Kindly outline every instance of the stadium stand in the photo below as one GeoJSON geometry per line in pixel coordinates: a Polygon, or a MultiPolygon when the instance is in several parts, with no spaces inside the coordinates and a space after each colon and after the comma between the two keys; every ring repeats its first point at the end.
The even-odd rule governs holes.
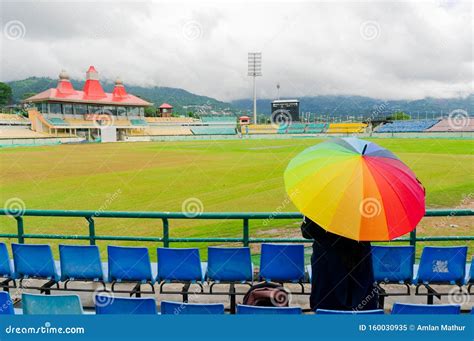
{"type": "Polygon", "coordinates": [[[52,135],[46,133],[38,132],[31,130],[28,126],[23,127],[17,126],[0,126],[0,139],[13,139],[40,138],[51,137],[52,135]]]}
{"type": "Polygon", "coordinates": [[[133,125],[142,126],[146,126],[148,125],[147,121],[146,121],[142,119],[130,119],[130,123],[133,125]]]}
{"type": "MultiPolygon", "coordinates": [[[[277,133],[277,129],[271,125],[248,125],[248,133],[251,134],[275,134],[277,133]]],[[[240,131],[245,132],[245,128],[243,126],[240,131]]]]}
{"type": "Polygon", "coordinates": [[[242,314],[249,315],[272,314],[278,315],[282,314],[283,315],[298,315],[302,313],[302,309],[299,307],[271,307],[257,306],[241,305],[237,305],[237,314],[244,315],[242,314]]]}
{"type": "Polygon", "coordinates": [[[322,133],[326,131],[328,127],[328,124],[324,123],[311,123],[307,125],[306,128],[305,132],[309,134],[322,133]]]}
{"type": "Polygon", "coordinates": [[[50,118],[46,118],[46,119],[51,125],[56,126],[64,126],[69,124],[61,118],[56,117],[52,117],[50,118]]]}
{"type": "Polygon", "coordinates": [[[48,295],[39,295],[22,293],[22,302],[23,314],[28,315],[74,315],[83,314],[83,309],[78,295],[60,295],[56,296],[48,295]]]}
{"type": "Polygon", "coordinates": [[[364,132],[367,127],[367,123],[330,123],[328,128],[326,132],[330,134],[334,133],[335,134],[345,134],[360,133],[364,132]]]}
{"type": "Polygon", "coordinates": [[[0,113],[0,125],[25,125],[29,124],[29,123],[28,119],[20,115],[16,114],[8,114],[0,113]]]}
{"type": "Polygon", "coordinates": [[[425,314],[423,315],[432,314],[460,314],[461,308],[459,305],[429,305],[417,304],[399,303],[395,303],[392,308],[391,314],[425,314]]]}
{"type": "Polygon", "coordinates": [[[440,121],[425,131],[430,132],[474,132],[474,118],[469,117],[465,117],[457,121],[453,119],[444,119],[440,121]]]}
{"type": "Polygon", "coordinates": [[[348,310],[350,311],[337,310],[317,309],[315,314],[320,314],[327,315],[331,314],[332,315],[354,315],[354,314],[358,315],[362,314],[363,315],[367,314],[372,315],[377,315],[384,314],[384,310],[383,309],[365,310],[348,310]]]}
{"type": "Polygon", "coordinates": [[[133,131],[134,134],[139,135],[163,136],[175,136],[188,135],[192,135],[191,129],[189,127],[183,126],[148,126],[146,130],[133,131]]]}
{"type": "Polygon", "coordinates": [[[153,125],[153,124],[170,123],[193,123],[198,120],[193,118],[183,117],[146,117],[145,120],[148,124],[153,125]]]}
{"type": "Polygon", "coordinates": [[[237,118],[233,116],[203,116],[202,115],[201,120],[203,123],[212,123],[231,124],[236,124],[237,120],[237,118]]]}
{"type": "Polygon", "coordinates": [[[201,126],[197,127],[198,126],[191,126],[191,131],[193,135],[234,135],[236,134],[236,130],[235,128],[227,127],[201,126]]]}
{"type": "Polygon", "coordinates": [[[296,123],[292,123],[294,124],[289,125],[287,131],[288,134],[301,134],[305,133],[306,124],[296,123]]]}
{"type": "Polygon", "coordinates": [[[108,314],[134,315],[151,314],[157,314],[156,300],[153,298],[135,298],[113,297],[109,295],[100,295],[95,296],[96,305],[95,310],[97,315],[108,314]]]}
{"type": "Polygon", "coordinates": [[[434,119],[429,119],[425,120],[408,120],[396,121],[379,126],[374,132],[383,133],[407,132],[422,132],[428,129],[436,124],[440,120],[434,119]]]}

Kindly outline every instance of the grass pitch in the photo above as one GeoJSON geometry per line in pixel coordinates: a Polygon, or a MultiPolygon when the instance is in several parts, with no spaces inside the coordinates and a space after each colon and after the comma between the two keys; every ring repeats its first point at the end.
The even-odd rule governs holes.
{"type": "MultiPolygon", "coordinates": [[[[288,140],[244,140],[163,142],[63,145],[39,147],[19,147],[0,150],[0,199],[3,204],[12,198],[20,198],[28,209],[113,210],[138,211],[182,211],[183,206],[211,211],[295,211],[295,207],[286,198],[282,174],[287,164],[297,153],[322,140],[301,138],[288,140]]],[[[422,139],[374,139],[375,142],[391,150],[413,169],[426,188],[428,208],[459,208],[472,207],[474,196],[474,140],[422,139]]],[[[171,221],[171,237],[241,237],[241,221],[171,221]]],[[[161,221],[140,219],[112,219],[96,218],[97,235],[161,236],[161,221]]],[[[87,225],[85,219],[47,218],[26,218],[25,233],[87,234],[87,225]]],[[[421,233],[437,235],[472,234],[472,218],[457,219],[451,217],[425,223],[420,226],[421,233]]],[[[275,236],[299,236],[298,223],[294,221],[273,221],[269,222],[251,222],[251,237],[275,236]]],[[[0,229],[7,233],[16,231],[14,219],[0,216],[0,229]]],[[[124,242],[128,246],[134,243],[124,242]]]]}

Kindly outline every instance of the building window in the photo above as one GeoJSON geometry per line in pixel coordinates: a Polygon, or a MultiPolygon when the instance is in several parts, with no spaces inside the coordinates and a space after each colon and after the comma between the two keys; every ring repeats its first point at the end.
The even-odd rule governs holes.
{"type": "Polygon", "coordinates": [[[91,114],[102,114],[102,108],[103,107],[99,106],[88,105],[88,113],[91,114]]]}
{"type": "Polygon", "coordinates": [[[120,116],[126,116],[126,108],[124,107],[116,107],[117,115],[120,116]]]}
{"type": "Polygon", "coordinates": [[[61,110],[62,105],[58,103],[50,103],[49,106],[49,113],[56,114],[62,114],[62,108],[61,110]]]}
{"type": "Polygon", "coordinates": [[[72,104],[63,104],[63,113],[66,115],[73,115],[73,108],[72,104]]]}
{"type": "Polygon", "coordinates": [[[137,107],[128,107],[127,110],[128,116],[139,116],[139,108],[137,107]]]}
{"type": "Polygon", "coordinates": [[[117,107],[113,106],[104,106],[103,109],[104,113],[107,114],[113,115],[116,116],[117,114],[117,107]]]}
{"type": "Polygon", "coordinates": [[[78,115],[83,115],[87,114],[87,106],[85,105],[79,104],[75,104],[74,106],[75,114],[78,115]]]}

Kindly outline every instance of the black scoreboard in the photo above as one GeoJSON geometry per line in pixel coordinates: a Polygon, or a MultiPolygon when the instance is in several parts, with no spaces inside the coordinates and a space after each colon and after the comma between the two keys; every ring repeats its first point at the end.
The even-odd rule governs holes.
{"type": "Polygon", "coordinates": [[[276,123],[279,122],[300,122],[299,105],[299,100],[275,100],[271,102],[272,122],[276,123]]]}

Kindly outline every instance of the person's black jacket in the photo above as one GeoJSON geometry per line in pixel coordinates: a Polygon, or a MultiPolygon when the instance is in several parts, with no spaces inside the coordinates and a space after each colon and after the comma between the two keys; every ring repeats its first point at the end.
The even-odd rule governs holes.
{"type": "Polygon", "coordinates": [[[313,248],[313,254],[311,259],[312,267],[312,285],[310,303],[312,309],[351,310],[365,310],[376,309],[378,297],[376,289],[373,285],[374,281],[371,253],[371,246],[369,242],[359,242],[328,232],[306,217],[301,226],[302,236],[307,239],[314,239],[313,248]]]}

